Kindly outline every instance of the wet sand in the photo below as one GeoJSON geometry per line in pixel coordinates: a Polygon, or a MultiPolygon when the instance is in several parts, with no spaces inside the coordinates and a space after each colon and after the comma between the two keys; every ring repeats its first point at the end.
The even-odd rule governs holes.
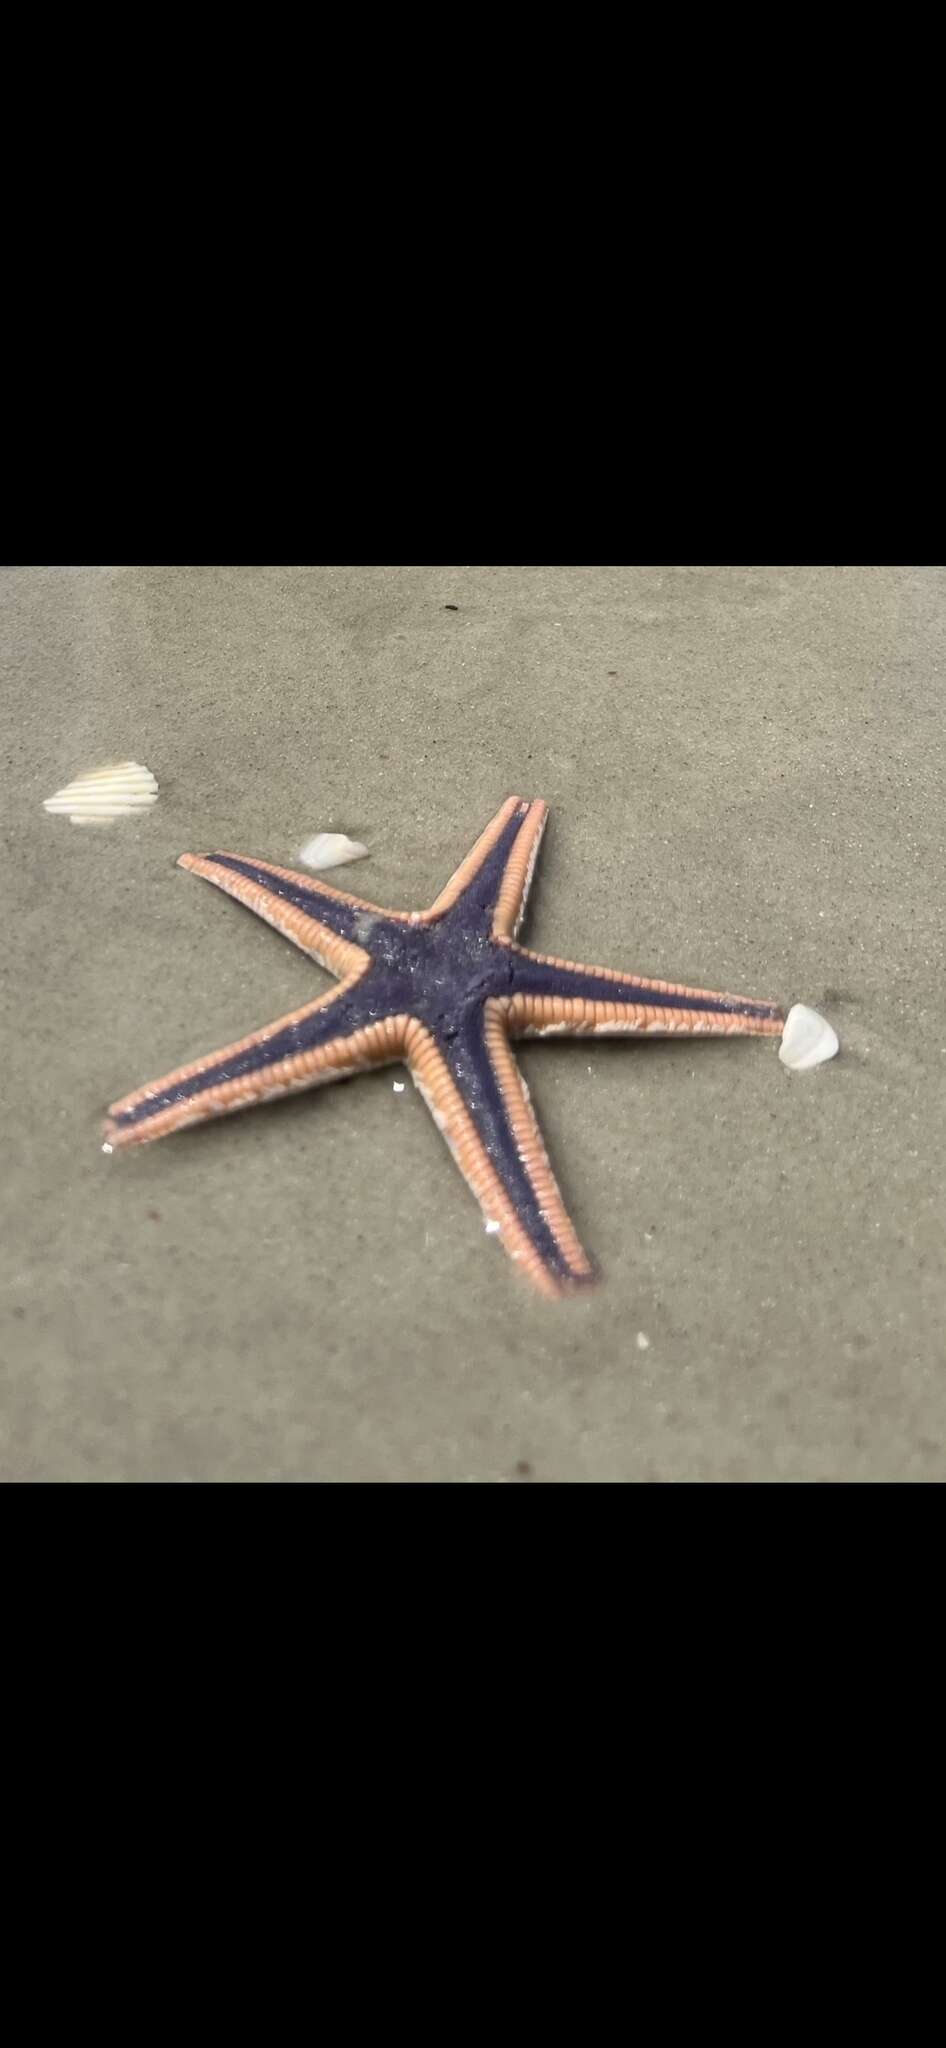
{"type": "Polygon", "coordinates": [[[946,1031],[943,1008],[945,570],[894,569],[44,569],[0,571],[5,947],[2,1024],[7,1081],[0,1272],[0,1475],[8,1480],[707,1481],[946,1478],[946,1285],[943,1270],[946,1031]],[[118,1157],[101,1152],[100,1116],[115,1097],[312,999],[330,980],[263,923],[174,864],[179,852],[225,848],[289,865],[320,828],[366,841],[372,857],[326,879],[395,908],[428,904],[508,792],[547,798],[552,810],[524,936],[540,951],[824,1010],[841,1035],[841,1057],[810,1075],[787,1074],[773,1041],[547,1042],[520,1053],[564,1196],[601,1281],[564,1304],[533,1297],[493,1240],[419,1098],[395,1068],[204,1126],[118,1157]],[[124,756],[148,764],[162,787],[153,813],[84,831],[43,813],[42,800],[82,770],[124,756]]]}

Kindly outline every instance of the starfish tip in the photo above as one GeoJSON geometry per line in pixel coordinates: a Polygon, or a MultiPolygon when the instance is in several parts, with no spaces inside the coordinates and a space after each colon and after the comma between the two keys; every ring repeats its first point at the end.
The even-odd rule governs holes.
{"type": "Polygon", "coordinates": [[[531,1277],[538,1290],[551,1300],[566,1301],[584,1293],[588,1288],[596,1285],[600,1278],[599,1269],[589,1261],[586,1267],[572,1268],[566,1272],[552,1273],[547,1271],[543,1274],[533,1271],[531,1277]]]}

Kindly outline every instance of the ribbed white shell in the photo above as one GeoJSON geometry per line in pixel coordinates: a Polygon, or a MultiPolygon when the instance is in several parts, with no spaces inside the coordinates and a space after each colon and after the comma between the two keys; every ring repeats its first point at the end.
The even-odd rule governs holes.
{"type": "Polygon", "coordinates": [[[158,799],[158,783],[150,770],[135,762],[125,761],[97,770],[78,778],[43,803],[46,813],[67,815],[73,824],[107,824],[118,818],[150,809],[158,799]]]}
{"type": "Polygon", "coordinates": [[[301,848],[299,858],[306,866],[314,870],[324,870],[368,856],[368,850],[362,843],[353,841],[344,834],[322,832],[316,835],[301,848]]]}

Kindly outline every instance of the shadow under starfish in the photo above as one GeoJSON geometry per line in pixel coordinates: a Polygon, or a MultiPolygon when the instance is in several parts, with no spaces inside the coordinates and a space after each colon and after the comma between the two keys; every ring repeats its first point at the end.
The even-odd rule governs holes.
{"type": "Polygon", "coordinates": [[[123,1098],[112,1106],[104,1132],[111,1148],[127,1147],[298,1089],[315,1087],[385,1063],[404,1061],[500,1243],[537,1287],[554,1296],[590,1280],[594,1272],[564,1206],[512,1047],[514,1038],[553,1034],[781,1034],[785,1018],[779,1006],[564,961],[516,943],[548,810],[545,802],[509,797],[428,911],[387,911],[299,873],[227,853],[182,856],[179,863],[234,896],[341,979],[338,988],[262,1029],[123,1098]]]}

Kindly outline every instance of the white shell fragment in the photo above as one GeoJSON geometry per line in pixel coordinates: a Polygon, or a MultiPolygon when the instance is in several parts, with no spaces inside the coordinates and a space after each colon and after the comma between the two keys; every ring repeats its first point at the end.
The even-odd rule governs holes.
{"type": "Polygon", "coordinates": [[[792,1071],[806,1071],[834,1057],[839,1052],[839,1040],[832,1026],[815,1010],[803,1004],[796,1004],[789,1010],[779,1048],[779,1058],[792,1071]]]}
{"type": "Polygon", "coordinates": [[[314,870],[325,870],[368,856],[368,848],[361,843],[354,841],[343,834],[322,832],[307,841],[300,851],[299,858],[306,866],[314,870]]]}
{"type": "Polygon", "coordinates": [[[138,763],[125,761],[89,773],[75,780],[44,802],[44,808],[50,815],[63,814],[74,824],[107,824],[118,818],[150,809],[158,800],[158,783],[150,770],[138,763]]]}

